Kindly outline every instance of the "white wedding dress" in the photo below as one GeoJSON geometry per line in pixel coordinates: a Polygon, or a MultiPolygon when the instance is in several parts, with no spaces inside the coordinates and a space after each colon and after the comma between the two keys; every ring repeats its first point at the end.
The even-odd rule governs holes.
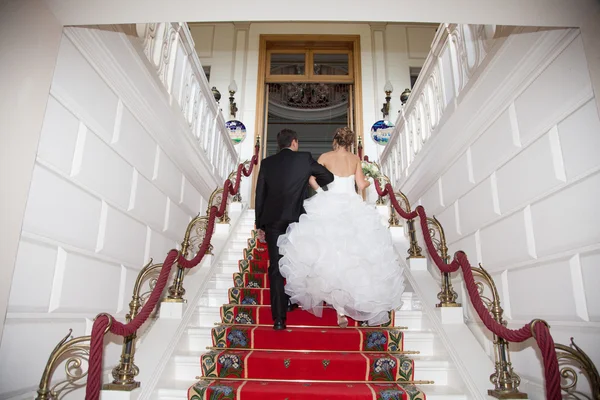
{"type": "Polygon", "coordinates": [[[279,251],[283,256],[280,261],[280,272],[286,279],[285,291],[291,297],[291,301],[318,316],[322,316],[323,302],[334,307],[338,312],[359,321],[368,321],[369,325],[379,325],[389,322],[388,311],[400,308],[404,287],[403,270],[399,265],[388,229],[380,222],[381,218],[374,207],[365,203],[355,190],[355,181],[353,176],[335,178],[328,188],[304,202],[306,214],[301,215],[299,222],[291,224],[285,234],[278,238],[279,251]]]}

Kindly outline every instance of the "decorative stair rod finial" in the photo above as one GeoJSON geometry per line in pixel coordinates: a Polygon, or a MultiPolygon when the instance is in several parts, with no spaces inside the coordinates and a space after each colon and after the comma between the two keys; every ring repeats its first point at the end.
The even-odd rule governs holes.
{"type": "MultiPolygon", "coordinates": [[[[493,333],[495,364],[495,371],[490,376],[490,382],[494,384],[495,388],[488,390],[488,395],[500,399],[524,399],[528,398],[527,394],[519,391],[519,387],[521,380],[518,374],[514,371],[510,359],[509,342],[493,333]]],[[[503,310],[500,303],[499,293],[491,275],[479,263],[479,268],[471,267],[471,270],[475,278],[478,277],[483,280],[477,283],[478,291],[484,303],[492,315],[495,321],[502,325],[506,325],[506,321],[503,318],[503,310]],[[484,293],[485,286],[489,287],[491,294],[491,298],[487,297],[484,293]]]]}
{"type": "MultiPolygon", "coordinates": [[[[444,262],[448,264],[449,260],[447,243],[444,230],[441,224],[437,218],[434,215],[433,218],[427,218],[428,229],[437,251],[444,262]]],[[[436,307],[459,307],[462,305],[456,302],[458,295],[454,290],[451,283],[451,277],[450,273],[443,272],[441,275],[441,290],[436,297],[440,300],[440,303],[436,304],[436,307]]]]}
{"type": "MultiPolygon", "coordinates": [[[[103,390],[131,391],[141,386],[139,382],[134,379],[139,373],[139,368],[134,364],[135,346],[137,337],[136,333],[124,338],[120,360],[119,364],[112,370],[113,382],[103,385],[103,390]]],[[[137,315],[142,306],[152,291],[163,264],[153,264],[153,260],[151,259],[142,269],[137,276],[133,291],[132,299],[129,305],[130,309],[126,317],[127,323],[131,322],[137,315]],[[144,282],[149,282],[149,290],[142,293],[142,286],[144,282]]]]}

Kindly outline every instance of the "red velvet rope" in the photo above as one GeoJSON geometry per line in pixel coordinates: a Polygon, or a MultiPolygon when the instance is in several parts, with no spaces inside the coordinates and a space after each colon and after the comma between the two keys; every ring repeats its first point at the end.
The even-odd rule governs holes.
{"type": "Polygon", "coordinates": [[[388,183],[382,191],[379,180],[375,180],[375,187],[380,198],[388,195],[396,212],[405,219],[410,220],[418,216],[426,246],[430,257],[442,273],[451,273],[457,271],[460,267],[462,271],[470,301],[484,324],[489,330],[498,336],[510,342],[523,342],[533,336],[542,353],[546,388],[546,399],[557,400],[562,399],[560,383],[560,375],[554,342],[547,325],[535,320],[516,330],[507,328],[495,320],[483,302],[480,295],[472,273],[471,266],[465,253],[461,251],[456,252],[451,263],[446,263],[438,253],[433,242],[427,223],[427,216],[424,208],[420,205],[413,211],[407,212],[401,208],[395,196],[392,186],[388,183]]]}
{"type": "Polygon", "coordinates": [[[176,261],[182,268],[192,268],[199,264],[206,253],[213,235],[215,218],[223,216],[227,205],[227,196],[237,194],[240,186],[240,180],[242,172],[247,178],[252,172],[254,167],[258,162],[259,145],[256,148],[248,169],[242,164],[238,165],[235,186],[228,178],[225,182],[222,199],[219,207],[213,205],[209,212],[209,220],[205,236],[198,252],[193,259],[188,260],[176,250],[170,250],[164,261],[156,284],[150,296],[140,311],[133,320],[126,324],[121,323],[108,314],[99,314],[94,322],[91,333],[88,375],[86,390],[86,400],[98,400],[100,393],[104,340],[104,336],[108,331],[119,336],[128,336],[136,332],[146,321],[158,303],[169,278],[171,268],[176,261]]]}

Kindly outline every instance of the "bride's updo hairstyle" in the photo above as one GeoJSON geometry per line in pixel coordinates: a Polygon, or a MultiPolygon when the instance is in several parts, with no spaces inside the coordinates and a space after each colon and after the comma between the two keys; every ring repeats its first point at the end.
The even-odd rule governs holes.
{"type": "Polygon", "coordinates": [[[339,147],[343,147],[348,151],[354,143],[355,135],[353,131],[347,127],[346,127],[336,129],[333,139],[333,148],[336,149],[339,147]]]}

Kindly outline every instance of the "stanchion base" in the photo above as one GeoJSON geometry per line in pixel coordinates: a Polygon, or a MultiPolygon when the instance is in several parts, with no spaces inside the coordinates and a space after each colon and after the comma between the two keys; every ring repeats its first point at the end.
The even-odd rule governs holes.
{"type": "Polygon", "coordinates": [[[493,390],[488,390],[488,395],[499,399],[528,399],[528,395],[525,393],[517,391],[515,392],[509,392],[493,390]]]}
{"type": "Polygon", "coordinates": [[[129,400],[133,399],[138,398],[141,391],[139,382],[136,382],[138,385],[131,389],[128,389],[128,385],[109,384],[105,384],[100,392],[100,400],[129,400]],[[106,388],[111,385],[111,388],[106,388]]]}
{"type": "Polygon", "coordinates": [[[167,299],[161,302],[159,313],[159,318],[164,319],[181,319],[183,314],[184,306],[184,302],[176,302],[170,301],[167,299]]]}
{"type": "Polygon", "coordinates": [[[459,306],[454,307],[439,307],[441,315],[441,320],[442,324],[460,324],[464,323],[463,307],[459,306]]]}
{"type": "Polygon", "coordinates": [[[428,266],[427,261],[428,260],[424,257],[420,258],[408,258],[407,260],[409,267],[411,271],[426,271],[428,266]]]}
{"type": "Polygon", "coordinates": [[[229,223],[216,223],[215,225],[215,229],[214,233],[219,236],[226,235],[229,233],[230,225],[229,223]]]}

